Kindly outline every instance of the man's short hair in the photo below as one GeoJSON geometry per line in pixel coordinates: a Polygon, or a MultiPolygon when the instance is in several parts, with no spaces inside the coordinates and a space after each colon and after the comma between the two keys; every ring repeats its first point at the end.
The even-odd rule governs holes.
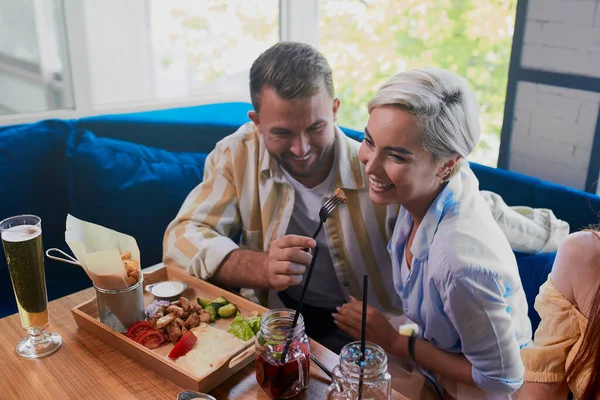
{"type": "Polygon", "coordinates": [[[273,88],[279,97],[285,99],[290,99],[308,98],[318,94],[321,89],[325,88],[333,99],[334,92],[331,68],[323,55],[310,45],[294,42],[279,42],[265,51],[254,61],[250,70],[250,94],[254,109],[258,114],[260,106],[260,93],[264,85],[273,88]]]}

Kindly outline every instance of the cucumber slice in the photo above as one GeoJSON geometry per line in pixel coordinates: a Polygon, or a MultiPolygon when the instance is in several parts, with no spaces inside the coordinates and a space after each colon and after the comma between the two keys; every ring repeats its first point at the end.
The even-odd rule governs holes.
{"type": "Polygon", "coordinates": [[[212,303],[205,306],[204,309],[206,311],[210,314],[210,322],[215,322],[216,320],[217,314],[215,309],[212,303]]]}
{"type": "Polygon", "coordinates": [[[220,303],[212,302],[210,304],[212,305],[214,309],[218,316],[218,313],[219,309],[226,306],[220,303]]]}
{"type": "Polygon", "coordinates": [[[220,296],[219,297],[211,301],[211,303],[218,303],[224,305],[230,304],[229,303],[224,297],[220,296]]]}
{"type": "Polygon", "coordinates": [[[218,309],[218,315],[223,318],[229,318],[235,315],[237,311],[237,307],[234,304],[230,303],[228,304],[223,306],[218,309]]]}
{"type": "Polygon", "coordinates": [[[205,307],[211,303],[211,301],[207,299],[197,298],[197,300],[198,304],[204,308],[205,307]]]}

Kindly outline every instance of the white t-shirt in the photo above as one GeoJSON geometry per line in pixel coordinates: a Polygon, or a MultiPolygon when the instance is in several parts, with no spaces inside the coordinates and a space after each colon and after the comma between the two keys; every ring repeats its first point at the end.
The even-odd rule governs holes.
{"type": "MultiPolygon", "coordinates": [[[[312,188],[308,188],[296,180],[286,171],[282,167],[283,174],[294,189],[295,193],[294,209],[286,233],[312,237],[320,221],[319,212],[325,197],[332,189],[337,170],[333,168],[328,177],[320,184],[312,188]]],[[[316,239],[319,246],[319,251],[304,302],[312,306],[331,309],[341,305],[345,302],[344,296],[339,284],[323,227],[316,239]]],[[[302,283],[298,285],[290,286],[285,292],[297,302],[300,298],[308,270],[308,265],[302,283]]]]}

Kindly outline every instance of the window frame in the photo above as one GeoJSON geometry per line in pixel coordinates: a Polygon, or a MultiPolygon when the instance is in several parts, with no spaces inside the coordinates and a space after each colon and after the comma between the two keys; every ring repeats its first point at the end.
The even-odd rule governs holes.
{"type": "MultiPolygon", "coordinates": [[[[66,35],[68,62],[66,73],[70,73],[70,84],[66,87],[72,90],[74,108],[70,109],[51,110],[35,112],[4,115],[0,116],[0,126],[36,122],[41,120],[54,118],[63,119],[74,119],[91,116],[156,110],[205,104],[235,101],[249,101],[249,94],[246,89],[242,91],[191,97],[175,100],[156,100],[122,104],[100,105],[94,105],[91,79],[90,74],[90,62],[87,50],[86,30],[84,25],[86,1],[78,0],[63,0],[64,17],[66,28],[66,35]]],[[[279,0],[279,40],[304,42],[319,47],[319,0],[279,0]]],[[[33,0],[37,3],[45,0],[33,0]]]]}

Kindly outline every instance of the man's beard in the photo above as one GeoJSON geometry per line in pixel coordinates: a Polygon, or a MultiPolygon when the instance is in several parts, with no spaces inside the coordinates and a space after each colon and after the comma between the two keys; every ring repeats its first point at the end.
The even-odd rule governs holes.
{"type": "MultiPolygon", "coordinates": [[[[281,168],[285,169],[288,173],[294,177],[306,178],[313,175],[322,167],[329,156],[333,157],[335,146],[335,142],[323,150],[316,152],[317,160],[308,168],[304,170],[300,171],[295,170],[292,165],[287,160],[293,156],[286,155],[285,154],[283,158],[276,155],[269,151],[270,155],[277,161],[281,168]]],[[[315,151],[314,149],[310,151],[315,151]]]]}

